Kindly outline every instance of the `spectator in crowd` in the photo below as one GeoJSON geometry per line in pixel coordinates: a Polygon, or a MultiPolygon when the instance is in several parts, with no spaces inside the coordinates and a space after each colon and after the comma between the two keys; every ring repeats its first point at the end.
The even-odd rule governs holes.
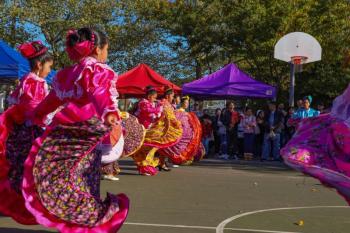
{"type": "Polygon", "coordinates": [[[310,106],[312,102],[312,96],[308,95],[310,96],[305,96],[303,99],[303,107],[297,110],[293,115],[293,119],[302,119],[311,117],[315,117],[319,116],[320,112],[310,107],[310,106]]]}
{"type": "MultiPolygon", "coordinates": [[[[234,157],[235,160],[239,160],[238,159],[243,157],[244,153],[244,131],[243,122],[242,120],[238,123],[237,130],[237,156],[234,157]]],[[[240,117],[243,118],[243,115],[240,117]]]]}
{"type": "Polygon", "coordinates": [[[262,151],[264,139],[265,131],[265,112],[262,110],[258,110],[256,116],[256,121],[257,125],[255,133],[256,135],[256,145],[255,156],[259,158],[263,157],[262,156],[262,151]]]}
{"type": "Polygon", "coordinates": [[[325,108],[325,105],[321,102],[319,102],[317,106],[317,110],[321,113],[319,114],[325,114],[327,112],[325,108]]]}
{"type": "MultiPolygon", "coordinates": [[[[285,109],[285,105],[282,103],[281,102],[278,106],[278,111],[282,114],[283,118],[283,122],[285,122],[286,116],[287,118],[288,113],[285,109]]],[[[285,126],[284,123],[281,130],[280,139],[280,144],[283,145],[284,145],[286,140],[285,138],[286,138],[285,126]]]]}
{"type": "Polygon", "coordinates": [[[210,117],[211,116],[205,115],[202,119],[202,142],[204,146],[206,155],[208,157],[210,152],[209,148],[209,144],[213,139],[213,130],[212,123],[210,117]]]}
{"type": "Polygon", "coordinates": [[[252,109],[248,107],[246,107],[244,116],[242,120],[242,124],[244,132],[244,159],[247,160],[252,160],[253,158],[254,149],[255,137],[255,130],[257,126],[256,122],[256,118],[253,113],[252,109]]]}
{"type": "Polygon", "coordinates": [[[207,119],[209,117],[210,118],[209,110],[208,109],[204,109],[202,113],[202,118],[206,117],[207,119]]]}
{"type": "Polygon", "coordinates": [[[304,108],[303,107],[303,100],[301,99],[300,98],[297,102],[297,110],[304,108]]]}
{"type": "Polygon", "coordinates": [[[282,103],[281,102],[278,106],[278,111],[284,115],[285,116],[287,116],[288,113],[287,112],[285,109],[285,105],[282,103]]]}
{"type": "Polygon", "coordinates": [[[295,126],[290,124],[289,125],[289,120],[291,119],[293,115],[295,110],[294,111],[294,107],[289,107],[288,112],[288,114],[286,118],[285,119],[285,123],[284,121],[285,127],[286,137],[285,144],[287,144],[290,139],[291,139],[295,132],[295,126]]]}
{"type": "Polygon", "coordinates": [[[262,161],[268,160],[270,156],[271,152],[272,147],[272,151],[273,159],[276,161],[280,159],[280,153],[279,155],[280,147],[280,137],[283,124],[283,114],[278,111],[277,107],[275,102],[270,102],[268,106],[269,110],[266,115],[265,122],[265,131],[263,147],[262,161]]]}
{"type": "Polygon", "coordinates": [[[200,104],[196,103],[195,102],[193,111],[200,120],[203,116],[203,112],[201,110],[200,112],[199,105],[200,104]]]}
{"type": "Polygon", "coordinates": [[[220,148],[221,142],[219,132],[220,127],[219,124],[222,124],[221,119],[222,112],[220,108],[217,108],[215,111],[215,115],[212,120],[214,133],[214,137],[215,153],[215,157],[219,156],[220,152],[220,148]]]}
{"type": "Polygon", "coordinates": [[[225,159],[225,160],[229,159],[229,156],[227,150],[227,131],[225,126],[223,122],[222,121],[222,114],[220,109],[216,109],[216,114],[215,123],[216,133],[217,135],[215,139],[216,140],[218,140],[215,143],[217,147],[218,145],[219,158],[225,159]]]}
{"type": "Polygon", "coordinates": [[[240,122],[240,115],[235,109],[235,103],[231,102],[227,104],[227,108],[222,116],[222,121],[226,127],[227,131],[227,140],[228,144],[229,152],[233,157],[235,159],[237,159],[238,149],[237,139],[238,129],[238,125],[240,122]]]}

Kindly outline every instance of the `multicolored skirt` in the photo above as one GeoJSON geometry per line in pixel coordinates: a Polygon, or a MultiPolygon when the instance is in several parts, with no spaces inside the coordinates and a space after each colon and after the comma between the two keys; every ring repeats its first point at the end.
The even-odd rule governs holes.
{"type": "Polygon", "coordinates": [[[155,153],[160,149],[163,149],[174,145],[180,141],[183,132],[181,122],[177,120],[174,112],[171,108],[165,107],[163,111],[162,117],[149,128],[146,132],[144,143],[140,149],[132,155],[132,157],[137,165],[140,174],[156,175],[158,171],[154,168],[159,165],[159,158],[155,157],[155,153]]]}
{"type": "Polygon", "coordinates": [[[285,147],[281,151],[282,156],[286,164],[297,170],[316,178],[326,185],[335,188],[350,204],[350,128],[342,121],[332,117],[331,115],[327,114],[319,117],[306,119],[301,122],[295,135],[285,147]]]}
{"type": "Polygon", "coordinates": [[[182,128],[183,132],[182,136],[178,143],[170,147],[158,150],[161,155],[169,157],[172,161],[172,162],[176,164],[180,164],[184,163],[188,161],[192,161],[198,150],[200,145],[202,130],[200,123],[197,117],[194,113],[189,113],[182,111],[176,111],[175,113],[176,117],[181,123],[182,128]]]}
{"type": "Polygon", "coordinates": [[[119,174],[121,171],[119,165],[117,161],[112,162],[107,164],[102,165],[101,169],[101,173],[104,175],[111,175],[115,176],[119,174]]]}
{"type": "Polygon", "coordinates": [[[133,155],[135,153],[141,148],[143,144],[145,139],[146,131],[142,124],[139,123],[137,117],[136,117],[132,115],[130,113],[128,118],[126,118],[122,119],[122,126],[124,129],[124,157],[128,157],[133,155]]]}
{"type": "Polygon", "coordinates": [[[0,169],[3,173],[0,177],[0,200],[2,200],[0,204],[0,212],[12,218],[19,223],[27,225],[33,225],[37,223],[33,215],[29,212],[25,206],[25,202],[22,193],[22,184],[24,167],[24,163],[28,155],[34,141],[38,137],[42,134],[43,130],[36,126],[26,126],[26,124],[17,124],[11,121],[11,117],[7,111],[0,117],[1,127],[0,125],[1,135],[1,142],[2,146],[0,156],[0,169]]]}
{"type": "Polygon", "coordinates": [[[110,129],[104,125],[98,118],[93,118],[87,121],[63,125],[58,125],[45,131],[44,135],[36,140],[25,163],[23,189],[23,193],[28,210],[35,216],[37,222],[47,227],[53,227],[62,233],[93,232],[110,233],[118,231],[127,217],[129,202],[128,198],[124,194],[116,195],[107,193],[107,197],[104,201],[100,197],[100,179],[101,153],[97,153],[95,148],[104,138],[109,136],[110,129]]]}
{"type": "Polygon", "coordinates": [[[160,149],[169,147],[174,145],[179,142],[182,136],[183,130],[180,121],[176,118],[175,113],[170,107],[165,107],[162,115],[159,120],[152,124],[150,128],[146,130],[146,134],[144,142],[145,146],[155,147],[160,149]]]}

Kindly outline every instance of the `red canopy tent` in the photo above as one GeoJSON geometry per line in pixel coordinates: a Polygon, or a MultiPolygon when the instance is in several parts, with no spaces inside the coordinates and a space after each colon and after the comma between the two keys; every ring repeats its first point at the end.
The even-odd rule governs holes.
{"type": "Polygon", "coordinates": [[[119,76],[117,83],[117,89],[122,98],[136,97],[137,98],[143,97],[145,94],[145,88],[150,85],[156,88],[157,91],[160,95],[164,94],[164,86],[169,86],[174,89],[175,93],[181,93],[181,88],[172,83],[153,70],[145,64],[140,64],[129,71],[119,76]]]}

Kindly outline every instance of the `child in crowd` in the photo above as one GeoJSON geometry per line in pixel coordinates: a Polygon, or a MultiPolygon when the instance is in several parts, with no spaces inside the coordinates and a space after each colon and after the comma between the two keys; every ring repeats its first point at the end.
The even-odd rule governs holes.
{"type": "Polygon", "coordinates": [[[209,154],[209,144],[212,139],[213,141],[213,130],[212,123],[209,116],[204,116],[202,119],[202,142],[205,148],[206,156],[210,155],[209,154]]]}

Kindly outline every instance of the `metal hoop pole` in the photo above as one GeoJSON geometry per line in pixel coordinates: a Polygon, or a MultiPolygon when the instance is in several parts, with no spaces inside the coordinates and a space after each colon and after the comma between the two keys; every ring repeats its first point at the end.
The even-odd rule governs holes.
{"type": "Polygon", "coordinates": [[[294,100],[295,84],[295,67],[293,66],[295,66],[291,61],[290,66],[290,86],[289,101],[289,105],[290,107],[294,107],[294,100]]]}

